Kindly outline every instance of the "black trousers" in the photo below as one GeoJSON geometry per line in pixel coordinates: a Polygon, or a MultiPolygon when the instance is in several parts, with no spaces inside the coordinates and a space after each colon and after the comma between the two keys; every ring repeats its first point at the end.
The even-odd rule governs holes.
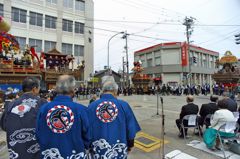
{"type": "MultiPolygon", "coordinates": [[[[183,131],[181,127],[182,119],[176,119],[176,124],[178,128],[181,135],[183,135],[183,131]]],[[[187,121],[184,120],[183,122],[184,126],[187,126],[188,125],[187,121]]],[[[185,128],[185,129],[184,132],[185,130],[185,135],[187,135],[187,128],[185,128]]]]}

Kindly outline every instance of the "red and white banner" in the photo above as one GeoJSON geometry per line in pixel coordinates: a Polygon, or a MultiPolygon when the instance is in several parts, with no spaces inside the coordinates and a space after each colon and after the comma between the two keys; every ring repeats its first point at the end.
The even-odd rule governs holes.
{"type": "Polygon", "coordinates": [[[186,43],[183,43],[181,47],[181,52],[182,66],[187,66],[188,62],[188,47],[186,43]]]}

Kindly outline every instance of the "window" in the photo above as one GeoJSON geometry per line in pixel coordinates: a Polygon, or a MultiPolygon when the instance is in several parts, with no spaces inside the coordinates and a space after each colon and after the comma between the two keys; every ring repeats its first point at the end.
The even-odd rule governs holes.
{"type": "Polygon", "coordinates": [[[146,67],[146,61],[145,60],[141,60],[142,64],[142,67],[146,67]]]}
{"type": "Polygon", "coordinates": [[[72,55],[72,44],[62,43],[62,53],[72,55]]]}
{"type": "Polygon", "coordinates": [[[152,59],[147,59],[147,67],[152,67],[152,59]]]}
{"type": "Polygon", "coordinates": [[[156,57],[155,60],[155,65],[158,66],[161,64],[161,58],[160,57],[156,57]]]}
{"type": "Polygon", "coordinates": [[[23,50],[25,48],[26,42],[26,38],[24,37],[16,37],[17,42],[18,41],[20,49],[23,50]]]}
{"type": "Polygon", "coordinates": [[[80,45],[74,45],[74,56],[84,56],[84,46],[80,45]]]}
{"type": "Polygon", "coordinates": [[[36,46],[36,52],[41,52],[42,50],[42,40],[35,39],[31,39],[30,37],[29,42],[30,48],[32,46],[36,46]]]}
{"type": "Polygon", "coordinates": [[[57,0],[47,0],[47,2],[55,4],[57,4],[57,0]]]}
{"type": "Polygon", "coordinates": [[[75,9],[79,11],[85,11],[85,1],[80,0],[76,0],[75,3],[75,9]]]}
{"type": "Polygon", "coordinates": [[[25,10],[12,7],[12,20],[16,22],[25,23],[26,23],[27,13],[27,11],[25,10]]]}
{"type": "Polygon", "coordinates": [[[63,27],[62,25],[63,29],[62,27],[63,31],[65,31],[72,32],[73,30],[73,21],[68,20],[64,19],[63,20],[63,27]]]}
{"type": "Polygon", "coordinates": [[[50,41],[45,41],[44,44],[44,51],[47,52],[54,48],[55,48],[56,44],[56,42],[50,41]]]}
{"type": "Polygon", "coordinates": [[[79,22],[75,22],[75,33],[78,33],[83,34],[84,32],[84,24],[79,22]]]}
{"type": "Polygon", "coordinates": [[[47,28],[51,28],[56,29],[56,24],[57,18],[52,16],[45,15],[45,27],[47,28]]]}
{"type": "Polygon", "coordinates": [[[43,20],[43,14],[41,14],[34,12],[30,12],[30,23],[31,25],[42,26],[43,20]]]}
{"type": "Polygon", "coordinates": [[[63,6],[67,8],[73,8],[73,0],[63,0],[63,6]]]}
{"type": "Polygon", "coordinates": [[[0,4],[0,16],[4,16],[4,13],[3,4],[0,4]]]}
{"type": "Polygon", "coordinates": [[[153,58],[152,57],[152,53],[147,53],[146,55],[147,59],[153,58]]]}

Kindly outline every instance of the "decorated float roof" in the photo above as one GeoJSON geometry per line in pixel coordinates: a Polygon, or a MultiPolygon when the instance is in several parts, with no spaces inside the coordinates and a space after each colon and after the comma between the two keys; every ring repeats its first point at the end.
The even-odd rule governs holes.
{"type": "Polygon", "coordinates": [[[224,55],[219,61],[220,64],[230,63],[234,63],[238,62],[238,61],[237,57],[233,55],[230,51],[226,51],[224,55]]]}

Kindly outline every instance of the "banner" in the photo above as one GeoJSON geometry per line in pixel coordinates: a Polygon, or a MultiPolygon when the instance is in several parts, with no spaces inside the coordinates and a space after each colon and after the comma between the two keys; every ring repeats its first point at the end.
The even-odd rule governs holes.
{"type": "Polygon", "coordinates": [[[181,47],[181,52],[182,66],[187,66],[188,62],[188,55],[187,57],[188,51],[188,47],[186,43],[183,43],[181,47]]]}

